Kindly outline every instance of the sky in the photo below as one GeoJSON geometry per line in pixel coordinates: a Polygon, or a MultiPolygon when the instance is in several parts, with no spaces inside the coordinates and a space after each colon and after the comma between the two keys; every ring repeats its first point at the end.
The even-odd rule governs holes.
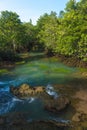
{"type": "MultiPolygon", "coordinates": [[[[5,11],[6,10],[15,12],[19,15],[22,22],[29,22],[30,20],[31,19],[32,19],[32,23],[35,24],[36,24],[36,22],[40,16],[44,14],[44,13],[48,13],[48,15],[51,11],[55,11],[58,15],[60,11],[63,10],[64,10],[65,6],[68,1],[69,0],[0,0],[0,12],[3,11],[5,11]]],[[[78,1],[80,0],[76,0],[78,1]]]]}

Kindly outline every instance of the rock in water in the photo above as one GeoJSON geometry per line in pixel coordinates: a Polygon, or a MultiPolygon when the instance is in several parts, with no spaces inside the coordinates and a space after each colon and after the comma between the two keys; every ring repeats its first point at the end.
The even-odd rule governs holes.
{"type": "Polygon", "coordinates": [[[16,96],[21,97],[19,98],[23,97],[34,96],[37,94],[43,93],[45,91],[44,87],[40,86],[35,87],[31,87],[27,84],[23,84],[19,87],[17,87],[11,86],[10,88],[10,92],[16,96]]]}
{"type": "Polygon", "coordinates": [[[70,103],[69,99],[68,98],[64,96],[62,96],[58,97],[59,98],[49,100],[49,102],[45,105],[45,109],[49,111],[54,112],[56,113],[61,111],[65,109],[70,103]]]}

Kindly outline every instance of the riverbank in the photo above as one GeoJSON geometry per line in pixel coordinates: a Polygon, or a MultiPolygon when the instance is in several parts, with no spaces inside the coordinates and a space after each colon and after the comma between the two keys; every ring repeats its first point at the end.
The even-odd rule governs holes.
{"type": "Polygon", "coordinates": [[[75,57],[68,57],[63,55],[59,55],[57,56],[56,56],[60,62],[64,63],[66,65],[72,67],[74,67],[79,68],[77,69],[79,70],[71,75],[77,78],[86,78],[87,80],[87,62],[82,61],[79,59],[75,57]]]}
{"type": "Polygon", "coordinates": [[[15,62],[7,61],[0,61],[0,69],[1,69],[5,68],[3,69],[8,68],[13,68],[15,66],[15,62]]]}
{"type": "Polygon", "coordinates": [[[71,67],[76,67],[83,68],[87,68],[87,62],[81,60],[76,57],[70,57],[62,55],[57,55],[56,58],[57,56],[58,60],[66,65],[70,66],[71,67]]]}
{"type": "MultiPolygon", "coordinates": [[[[46,56],[49,57],[56,57],[58,60],[59,61],[65,64],[66,65],[70,66],[71,67],[87,68],[87,62],[81,60],[75,57],[70,57],[62,55],[56,55],[47,53],[43,53],[46,58],[46,56]]],[[[6,60],[4,61],[0,61],[0,68],[9,67],[11,67],[15,65],[15,64],[19,64],[23,63],[27,61],[30,61],[31,58],[33,58],[33,56],[31,57],[29,53],[22,53],[17,56],[20,58],[15,59],[15,61],[6,60]]],[[[38,57],[40,56],[39,54],[38,57]]]]}
{"type": "Polygon", "coordinates": [[[9,59],[0,61],[0,69],[9,69],[13,68],[17,65],[23,64],[27,61],[28,61],[30,57],[29,54],[30,53],[22,53],[18,55],[18,58],[13,61],[7,60],[9,59]]]}
{"type": "MultiPolygon", "coordinates": [[[[73,112],[71,118],[72,122],[76,124],[78,127],[75,129],[74,127],[73,130],[80,130],[87,129],[87,104],[86,106],[87,100],[87,88],[86,86],[87,82],[86,78],[84,81],[81,79],[76,79],[77,81],[77,83],[75,83],[75,79],[73,80],[71,80],[73,81],[69,83],[71,84],[65,85],[55,85],[54,87],[56,90],[57,91],[63,95],[65,94],[70,99],[71,103],[71,105],[74,111],[73,112]]],[[[65,112],[64,113],[65,115],[65,112]]]]}
{"type": "Polygon", "coordinates": [[[10,69],[12,69],[18,65],[24,64],[30,61],[31,62],[32,60],[36,60],[38,57],[38,59],[45,58],[52,58],[55,62],[55,60],[68,66],[73,67],[74,67],[78,68],[78,71],[71,75],[75,76],[73,77],[82,78],[87,78],[87,62],[84,62],[80,60],[75,57],[67,57],[63,55],[58,55],[54,56],[56,55],[51,55],[51,57],[48,53],[48,55],[44,53],[22,53],[20,54],[19,55],[19,61],[18,59],[15,61],[8,61],[10,60],[4,61],[0,61],[0,73],[2,73],[10,69]]]}

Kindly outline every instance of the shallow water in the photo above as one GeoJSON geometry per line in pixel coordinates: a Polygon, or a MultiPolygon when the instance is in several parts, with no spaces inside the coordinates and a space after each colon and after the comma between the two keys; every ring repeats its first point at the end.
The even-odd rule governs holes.
{"type": "MultiPolygon", "coordinates": [[[[0,115],[6,114],[12,112],[22,112],[27,113],[27,118],[32,120],[41,119],[48,119],[59,120],[63,121],[62,116],[55,115],[44,110],[44,106],[42,101],[36,97],[34,98],[32,97],[28,99],[23,100],[19,99],[11,94],[9,91],[9,87],[13,84],[16,88],[17,87],[24,83],[27,83],[32,86],[43,86],[47,87],[47,90],[48,94],[53,95],[54,97],[58,96],[58,95],[53,88],[54,83],[55,84],[68,84],[68,82],[72,81],[73,77],[71,76],[72,74],[73,73],[77,71],[77,69],[75,68],[68,67],[63,64],[58,62],[56,58],[46,58],[43,54],[39,53],[40,54],[31,54],[30,57],[29,61],[27,60],[25,64],[19,65],[18,64],[15,68],[8,71],[7,72],[0,75],[0,111],[0,115]],[[53,90],[48,90],[48,86],[51,86],[52,88],[49,88],[53,90]]],[[[67,117],[63,115],[64,119],[69,119],[67,117]]]]}

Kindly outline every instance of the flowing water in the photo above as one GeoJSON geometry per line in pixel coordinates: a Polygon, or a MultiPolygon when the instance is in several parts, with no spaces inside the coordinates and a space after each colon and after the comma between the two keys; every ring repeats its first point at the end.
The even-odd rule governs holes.
{"type": "Polygon", "coordinates": [[[61,121],[65,121],[62,118],[52,114],[53,113],[46,112],[44,109],[43,103],[40,98],[39,100],[36,96],[35,98],[32,97],[28,99],[19,99],[10,93],[9,88],[12,84],[13,85],[16,87],[17,87],[24,83],[27,83],[32,86],[44,86],[48,89],[46,89],[47,93],[51,95],[58,96],[53,87],[54,84],[66,84],[72,80],[74,78],[70,76],[75,72],[78,70],[75,68],[68,67],[63,64],[59,62],[58,62],[56,58],[46,58],[43,54],[39,53],[40,54],[32,54],[30,55],[30,59],[26,61],[26,63],[19,65],[18,65],[14,68],[6,72],[7,73],[0,74],[0,115],[1,115],[13,112],[22,112],[27,113],[27,118],[32,120],[41,119],[53,119],[58,120],[61,118],[61,121]],[[49,86],[52,91],[52,93],[48,90],[49,86]]]}

